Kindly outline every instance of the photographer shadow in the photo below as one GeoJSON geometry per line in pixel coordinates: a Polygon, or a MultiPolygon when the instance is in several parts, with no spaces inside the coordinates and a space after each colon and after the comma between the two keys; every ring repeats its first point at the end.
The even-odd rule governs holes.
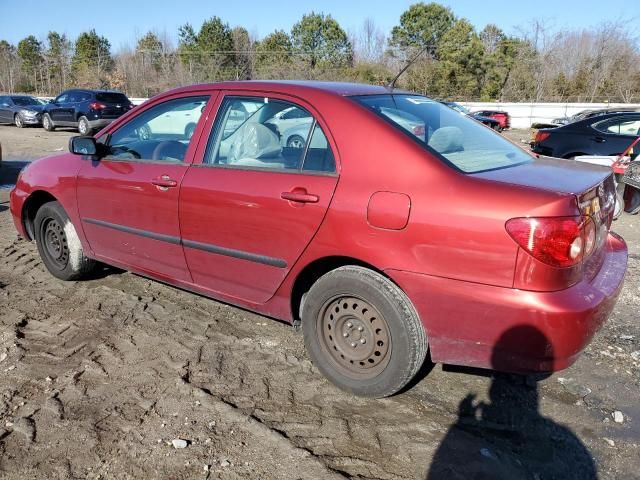
{"type": "MultiPolygon", "coordinates": [[[[597,470],[590,452],[570,429],[539,414],[539,395],[537,382],[541,377],[527,377],[510,374],[493,373],[489,394],[490,402],[475,402],[475,395],[468,395],[459,405],[457,422],[451,427],[434,455],[426,480],[489,479],[529,479],[534,480],[557,479],[571,479],[590,480],[597,479],[597,470]]],[[[522,345],[532,352],[538,352],[541,357],[551,358],[553,354],[552,346],[544,334],[532,326],[519,326],[506,331],[498,341],[492,355],[492,368],[504,371],[510,360],[502,346],[522,345]]]]}

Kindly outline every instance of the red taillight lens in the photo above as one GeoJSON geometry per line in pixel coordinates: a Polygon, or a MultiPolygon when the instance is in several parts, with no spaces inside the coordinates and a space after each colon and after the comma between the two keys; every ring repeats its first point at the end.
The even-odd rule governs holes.
{"type": "Polygon", "coordinates": [[[413,131],[414,135],[419,136],[423,136],[425,133],[425,129],[424,125],[420,125],[415,127],[414,126],[413,131]]]}
{"type": "Polygon", "coordinates": [[[105,109],[108,107],[104,104],[99,102],[93,102],[89,104],[89,107],[94,110],[98,110],[105,109]]]}
{"type": "Polygon", "coordinates": [[[539,130],[536,134],[535,138],[535,142],[539,142],[543,141],[549,137],[550,136],[550,132],[540,131],[539,130]]]}
{"type": "Polygon", "coordinates": [[[510,219],[506,224],[506,230],[518,244],[522,248],[538,260],[554,267],[571,267],[579,264],[586,255],[590,254],[595,245],[595,227],[590,218],[577,216],[575,217],[519,218],[510,219]]]}

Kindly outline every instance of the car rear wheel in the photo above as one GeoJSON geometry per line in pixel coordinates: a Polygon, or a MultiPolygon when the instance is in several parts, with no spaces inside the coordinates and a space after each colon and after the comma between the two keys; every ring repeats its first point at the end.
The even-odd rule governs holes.
{"type": "Polygon", "coordinates": [[[306,142],[305,142],[304,138],[298,135],[292,135],[287,141],[287,147],[293,148],[297,148],[301,149],[304,148],[306,142]]]}
{"type": "Polygon", "coordinates": [[[88,120],[86,117],[83,116],[79,118],[78,125],[78,130],[81,135],[86,136],[91,135],[92,131],[92,129],[88,120]]]}
{"type": "Polygon", "coordinates": [[[46,203],[37,211],[34,223],[35,237],[39,253],[46,267],[52,275],[63,280],[77,280],[86,276],[96,268],[97,262],[85,256],[80,240],[74,227],[61,205],[56,201],[46,203]]]}
{"type": "Polygon", "coordinates": [[[365,268],[356,266],[345,266],[329,272],[317,280],[303,299],[301,311],[303,329],[306,347],[315,365],[330,381],[340,388],[356,395],[372,397],[383,397],[395,394],[410,382],[424,363],[428,347],[426,332],[411,302],[398,286],[380,274],[365,268]]]}
{"type": "Polygon", "coordinates": [[[25,127],[24,126],[24,122],[21,115],[18,112],[14,117],[14,122],[16,127],[21,128],[25,127]]]}
{"type": "Polygon", "coordinates": [[[55,128],[54,124],[49,115],[50,114],[45,113],[43,116],[43,128],[47,131],[51,131],[55,130],[55,128]]]}

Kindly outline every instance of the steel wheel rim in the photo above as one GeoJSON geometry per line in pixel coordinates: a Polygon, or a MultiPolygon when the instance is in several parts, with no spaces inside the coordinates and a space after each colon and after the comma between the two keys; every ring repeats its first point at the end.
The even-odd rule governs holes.
{"type": "Polygon", "coordinates": [[[333,367],[349,378],[360,380],[370,379],[379,375],[388,365],[391,355],[391,337],[387,322],[377,309],[370,303],[360,298],[346,295],[334,297],[323,304],[317,319],[317,331],[322,349],[331,361],[333,367]]]}
{"type": "Polygon", "coordinates": [[[66,237],[64,230],[60,224],[56,219],[50,218],[42,222],[41,231],[41,237],[43,241],[43,251],[52,264],[58,269],[63,270],[67,266],[69,258],[69,250],[66,237]]]}
{"type": "Polygon", "coordinates": [[[297,137],[296,137],[289,140],[288,145],[291,148],[302,148],[304,147],[304,143],[301,138],[297,137]]]}

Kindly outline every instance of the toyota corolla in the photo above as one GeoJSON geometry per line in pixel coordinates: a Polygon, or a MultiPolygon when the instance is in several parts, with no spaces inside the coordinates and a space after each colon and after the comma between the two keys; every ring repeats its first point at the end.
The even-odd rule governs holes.
{"type": "Polygon", "coordinates": [[[357,395],[386,396],[399,391],[415,376],[425,360],[519,372],[555,371],[571,365],[609,315],[621,289],[628,260],[625,242],[610,231],[615,195],[611,171],[597,166],[537,158],[482,125],[426,97],[378,86],[311,82],[233,82],[185,87],[159,95],[112,123],[94,137],[73,137],[69,152],[35,161],[23,171],[11,196],[11,212],[20,235],[36,242],[45,267],[60,280],[79,280],[102,262],[301,326],[308,352],[315,364],[336,385],[357,395]],[[298,132],[302,140],[288,146],[275,118],[294,107],[309,119],[298,132]],[[549,342],[543,348],[525,336],[502,342],[501,335],[517,327],[536,328],[549,342]],[[162,117],[185,123],[164,130],[139,132],[162,117]],[[191,111],[189,118],[173,113],[191,111]]]}

